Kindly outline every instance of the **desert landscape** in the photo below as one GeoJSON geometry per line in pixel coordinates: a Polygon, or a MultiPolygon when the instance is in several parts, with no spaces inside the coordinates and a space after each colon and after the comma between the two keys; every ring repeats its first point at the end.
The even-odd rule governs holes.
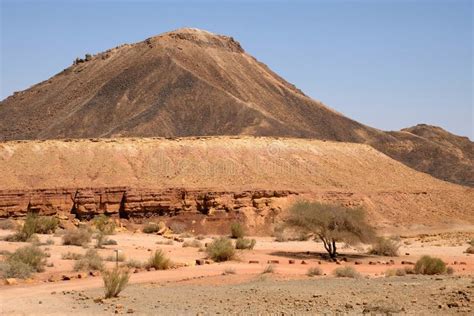
{"type": "Polygon", "coordinates": [[[474,144],[468,137],[458,136],[436,126],[421,124],[398,131],[383,131],[358,122],[312,99],[245,51],[235,38],[193,28],[182,28],[81,58],[55,76],[0,101],[0,311],[2,315],[99,315],[122,314],[155,315],[274,314],[473,315],[474,309],[474,144]]]}

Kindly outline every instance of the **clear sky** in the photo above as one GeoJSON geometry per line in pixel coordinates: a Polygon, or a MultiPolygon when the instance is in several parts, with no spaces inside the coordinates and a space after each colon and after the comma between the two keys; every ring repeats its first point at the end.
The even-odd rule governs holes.
{"type": "Polygon", "coordinates": [[[1,0],[0,99],[46,79],[70,65],[75,57],[99,52],[123,43],[133,43],[163,32],[183,27],[194,27],[232,36],[240,42],[244,49],[310,96],[354,119],[371,126],[387,130],[395,130],[421,123],[438,125],[452,132],[474,139],[473,92],[473,0],[410,0],[244,1],[45,1],[1,0]]]}

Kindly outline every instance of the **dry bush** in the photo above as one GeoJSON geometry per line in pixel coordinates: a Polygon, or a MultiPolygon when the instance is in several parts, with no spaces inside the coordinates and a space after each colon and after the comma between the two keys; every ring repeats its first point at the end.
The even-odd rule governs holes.
{"type": "Polygon", "coordinates": [[[88,244],[91,240],[92,235],[90,231],[84,228],[79,228],[81,229],[73,229],[65,231],[64,235],[62,237],[63,245],[69,245],[84,246],[88,244]]]}
{"type": "Polygon", "coordinates": [[[139,261],[134,259],[130,259],[123,264],[121,265],[129,268],[133,268],[140,269],[144,267],[144,263],[143,263],[139,261]]]}
{"type": "Polygon", "coordinates": [[[92,249],[89,249],[82,258],[75,263],[74,268],[75,271],[100,270],[102,270],[104,266],[102,259],[96,250],[92,249]]]}
{"type": "Polygon", "coordinates": [[[245,232],[243,227],[240,223],[234,222],[236,223],[232,223],[230,228],[231,230],[231,238],[237,239],[238,238],[243,238],[245,234],[245,232]]]}
{"type": "Polygon", "coordinates": [[[160,226],[158,224],[152,222],[145,224],[145,225],[142,230],[143,232],[144,233],[149,234],[156,233],[160,230],[160,226]]]}
{"type": "Polygon", "coordinates": [[[168,240],[164,240],[158,241],[155,243],[158,245],[172,245],[174,244],[173,240],[169,239],[168,240]]]}
{"type": "Polygon", "coordinates": [[[455,272],[453,267],[447,267],[446,272],[446,274],[451,275],[455,274],[453,273],[455,272]]]}
{"type": "Polygon", "coordinates": [[[183,247],[187,247],[200,248],[202,247],[202,243],[200,241],[195,239],[196,240],[189,241],[185,241],[182,246],[183,247]]]}
{"type": "Polygon", "coordinates": [[[441,259],[433,257],[427,256],[423,256],[415,263],[414,272],[417,274],[431,275],[440,274],[444,274],[446,271],[446,265],[441,259]]]}
{"type": "Polygon", "coordinates": [[[118,244],[116,240],[110,239],[107,238],[105,241],[103,241],[102,245],[116,245],[118,244]]]}
{"type": "Polygon", "coordinates": [[[172,266],[172,262],[167,258],[162,250],[156,250],[150,257],[147,264],[147,268],[154,268],[157,270],[166,270],[171,268],[172,266]]]}
{"type": "Polygon", "coordinates": [[[83,255],[79,253],[67,252],[62,254],[61,257],[64,260],[79,260],[83,258],[83,255]]]}
{"type": "Polygon", "coordinates": [[[128,283],[130,275],[129,271],[127,269],[123,269],[115,268],[116,269],[102,271],[102,276],[104,284],[105,294],[105,298],[117,297],[120,292],[125,288],[128,283]]]}
{"type": "Polygon", "coordinates": [[[30,246],[25,246],[18,249],[9,256],[8,256],[7,260],[10,264],[14,264],[20,262],[29,265],[32,269],[32,270],[36,272],[40,272],[44,271],[44,267],[46,263],[46,259],[47,255],[37,246],[29,245],[30,246]]]}
{"type": "Polygon", "coordinates": [[[309,268],[306,274],[306,275],[311,277],[314,276],[318,276],[323,275],[323,272],[321,268],[317,267],[312,267],[310,268],[309,268]]]}
{"type": "Polygon", "coordinates": [[[206,251],[209,257],[213,260],[217,262],[221,262],[230,260],[234,259],[235,255],[235,250],[231,240],[225,237],[221,237],[214,240],[206,247],[206,251]]]}
{"type": "Polygon", "coordinates": [[[12,262],[6,261],[4,262],[0,262],[0,274],[1,278],[5,279],[10,278],[14,278],[25,279],[30,277],[33,272],[33,268],[29,265],[25,263],[17,261],[12,262]]]}
{"type": "Polygon", "coordinates": [[[238,238],[236,241],[236,249],[247,249],[251,250],[255,247],[256,243],[256,240],[254,239],[238,238]]]}
{"type": "Polygon", "coordinates": [[[17,225],[16,222],[10,219],[3,219],[1,220],[0,221],[0,229],[5,230],[15,230],[17,229],[17,225]]]}
{"type": "Polygon", "coordinates": [[[273,265],[267,265],[263,271],[262,274],[267,274],[276,272],[275,271],[275,269],[273,265]]]}
{"type": "Polygon", "coordinates": [[[471,246],[467,248],[465,252],[469,254],[474,254],[474,246],[471,246]]]}
{"type": "Polygon", "coordinates": [[[231,267],[227,268],[223,271],[223,273],[221,274],[226,275],[236,274],[236,270],[233,268],[229,268],[231,267]]]}
{"type": "Polygon", "coordinates": [[[118,261],[119,262],[124,262],[126,258],[124,254],[119,252],[118,257],[116,253],[110,255],[105,258],[105,261],[114,262],[118,261]]]}
{"type": "Polygon", "coordinates": [[[173,222],[169,224],[169,227],[174,234],[181,234],[185,233],[187,227],[186,224],[185,224],[181,222],[173,222]]]}
{"type": "Polygon", "coordinates": [[[325,248],[331,258],[335,259],[337,255],[336,242],[344,242],[349,245],[354,245],[362,242],[364,243],[373,241],[375,236],[374,230],[367,222],[365,216],[365,212],[362,208],[354,209],[315,202],[304,202],[297,203],[290,208],[290,214],[286,221],[287,225],[298,230],[303,233],[310,233],[315,235],[322,241],[325,248]]]}
{"type": "Polygon", "coordinates": [[[372,244],[372,248],[369,251],[370,254],[372,254],[381,256],[385,256],[394,257],[399,255],[399,248],[401,247],[400,243],[396,240],[392,238],[388,238],[380,237],[376,239],[376,241],[372,244]]]}
{"type": "Polygon", "coordinates": [[[396,269],[390,269],[386,270],[384,274],[385,274],[386,277],[400,276],[404,276],[408,273],[407,272],[405,269],[401,269],[400,268],[396,269]]]}
{"type": "Polygon", "coordinates": [[[359,278],[360,276],[360,275],[353,267],[345,266],[347,267],[342,267],[336,268],[333,272],[335,276],[340,277],[355,278],[359,278]]]}

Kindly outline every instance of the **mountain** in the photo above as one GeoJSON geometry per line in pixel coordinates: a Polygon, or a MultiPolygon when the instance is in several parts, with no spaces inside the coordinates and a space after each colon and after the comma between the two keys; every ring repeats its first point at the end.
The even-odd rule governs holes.
{"type": "Polygon", "coordinates": [[[96,55],[76,60],[73,65],[49,79],[0,102],[0,140],[81,138],[211,136],[220,135],[243,135],[309,138],[369,144],[375,148],[415,169],[454,183],[474,186],[474,160],[472,156],[474,143],[468,140],[459,143],[457,136],[448,133],[428,134],[418,133],[416,128],[395,132],[384,132],[356,122],[310,98],[244,51],[240,44],[232,38],[195,29],[182,29],[160,35],[132,45],[123,45],[96,55]]]}

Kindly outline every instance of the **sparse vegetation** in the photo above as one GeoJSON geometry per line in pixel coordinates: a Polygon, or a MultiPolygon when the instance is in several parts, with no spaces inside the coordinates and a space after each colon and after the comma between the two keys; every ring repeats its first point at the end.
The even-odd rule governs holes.
{"type": "Polygon", "coordinates": [[[306,274],[306,275],[311,277],[314,276],[318,276],[323,275],[323,270],[318,267],[313,267],[309,268],[306,274]]]}
{"type": "Polygon", "coordinates": [[[200,248],[202,247],[202,243],[198,240],[195,239],[191,241],[185,241],[182,246],[183,247],[187,247],[200,248]]]}
{"type": "Polygon", "coordinates": [[[414,272],[417,274],[432,275],[438,274],[442,274],[446,273],[446,265],[441,259],[429,256],[422,256],[416,263],[414,268],[414,272]]]}
{"type": "Polygon", "coordinates": [[[256,240],[254,239],[238,238],[236,241],[236,249],[248,249],[250,250],[254,248],[256,244],[256,240]]]}
{"type": "Polygon", "coordinates": [[[82,258],[75,263],[74,268],[75,271],[100,270],[102,270],[104,266],[102,259],[96,250],[92,249],[89,249],[82,258]]]}
{"type": "Polygon", "coordinates": [[[267,265],[263,271],[262,274],[267,274],[276,272],[275,271],[275,269],[273,265],[267,265]]]}
{"type": "Polygon", "coordinates": [[[173,240],[169,239],[167,240],[161,240],[156,242],[157,245],[172,245],[174,244],[173,240]]]}
{"type": "Polygon", "coordinates": [[[451,275],[455,273],[453,272],[455,272],[453,267],[447,267],[446,272],[446,274],[451,275]]]}
{"type": "Polygon", "coordinates": [[[130,275],[129,271],[126,269],[115,268],[111,270],[103,270],[102,275],[104,284],[105,294],[105,298],[117,297],[120,292],[125,288],[128,283],[130,275]]]}
{"type": "Polygon", "coordinates": [[[3,279],[12,278],[26,279],[26,278],[30,277],[33,272],[33,270],[31,266],[25,263],[16,261],[17,262],[12,262],[6,261],[4,262],[0,262],[0,275],[3,279]]]}
{"type": "Polygon", "coordinates": [[[366,222],[364,209],[353,209],[332,205],[328,205],[316,202],[297,202],[290,210],[290,215],[287,220],[287,225],[298,229],[307,233],[312,233],[323,242],[324,247],[329,254],[330,258],[335,259],[337,255],[336,242],[344,242],[350,245],[356,244],[362,242],[372,242],[375,236],[374,229],[366,222]]]}
{"type": "Polygon", "coordinates": [[[405,269],[397,268],[399,269],[389,269],[384,272],[386,273],[384,273],[386,277],[401,276],[405,276],[407,274],[407,270],[405,269]]]}
{"type": "Polygon", "coordinates": [[[116,245],[118,244],[116,240],[110,239],[107,238],[105,241],[103,241],[102,245],[116,245]]]}
{"type": "Polygon", "coordinates": [[[469,254],[474,254],[474,246],[471,246],[467,248],[465,252],[469,254]]]}
{"type": "Polygon", "coordinates": [[[46,216],[39,216],[35,213],[27,213],[27,215],[24,223],[15,234],[6,237],[6,241],[11,241],[22,242],[31,241],[31,240],[35,233],[44,234],[54,233],[59,223],[58,219],[54,217],[46,216]]]}
{"type": "Polygon", "coordinates": [[[170,259],[167,258],[162,250],[156,250],[151,256],[148,261],[147,266],[149,268],[153,268],[157,270],[166,270],[170,268],[171,268],[172,264],[170,260],[170,259]]]}
{"type": "Polygon", "coordinates": [[[0,229],[5,230],[15,230],[17,229],[17,225],[16,222],[10,219],[3,219],[1,220],[0,221],[0,229]]]}
{"type": "Polygon", "coordinates": [[[340,277],[355,278],[359,278],[360,276],[360,274],[352,267],[347,266],[345,267],[340,267],[335,269],[333,273],[334,273],[335,276],[340,277]]]}
{"type": "Polygon", "coordinates": [[[187,227],[185,226],[187,225],[181,222],[173,222],[169,224],[169,227],[174,234],[181,234],[185,233],[187,227]]]}
{"type": "Polygon", "coordinates": [[[388,238],[380,237],[376,239],[376,240],[372,245],[372,247],[368,253],[373,254],[381,256],[387,256],[394,257],[399,255],[399,249],[401,245],[398,241],[392,238],[388,238]]]}
{"type": "Polygon", "coordinates": [[[127,261],[122,265],[130,268],[140,269],[144,267],[144,263],[143,263],[139,261],[134,259],[131,259],[127,261]]]}
{"type": "Polygon", "coordinates": [[[45,243],[47,245],[54,245],[55,243],[54,239],[50,238],[48,238],[45,243]]]}
{"type": "Polygon", "coordinates": [[[17,249],[14,253],[8,254],[6,260],[0,264],[0,273],[3,278],[20,278],[22,279],[30,277],[33,272],[40,272],[44,271],[46,260],[47,255],[37,246],[30,245],[17,249]]]}
{"type": "Polygon", "coordinates": [[[86,246],[91,240],[92,235],[90,231],[84,228],[79,228],[81,229],[75,229],[67,230],[62,237],[63,244],[66,245],[86,246]]]}
{"type": "Polygon", "coordinates": [[[112,219],[111,218],[103,214],[100,215],[95,217],[94,216],[93,223],[96,229],[106,235],[110,235],[114,234],[116,226],[112,219]]]}
{"type": "Polygon", "coordinates": [[[124,254],[123,253],[119,253],[118,256],[115,253],[110,255],[105,258],[105,261],[114,262],[118,261],[119,262],[124,262],[125,260],[126,259],[124,254]]]}
{"type": "Polygon", "coordinates": [[[206,247],[206,251],[209,257],[213,260],[217,262],[221,262],[231,260],[235,257],[235,250],[231,240],[225,237],[221,237],[214,240],[206,247]]]}
{"type": "Polygon", "coordinates": [[[158,224],[151,222],[149,223],[148,223],[142,228],[143,233],[149,234],[156,233],[160,230],[160,226],[158,224]]]}
{"type": "Polygon", "coordinates": [[[79,260],[84,257],[83,256],[83,255],[79,253],[67,252],[62,254],[61,257],[64,260],[79,260]]]}
{"type": "Polygon", "coordinates": [[[232,223],[230,228],[231,230],[231,237],[235,239],[242,238],[244,237],[245,233],[243,226],[240,223],[236,222],[234,223],[232,223]]]}

